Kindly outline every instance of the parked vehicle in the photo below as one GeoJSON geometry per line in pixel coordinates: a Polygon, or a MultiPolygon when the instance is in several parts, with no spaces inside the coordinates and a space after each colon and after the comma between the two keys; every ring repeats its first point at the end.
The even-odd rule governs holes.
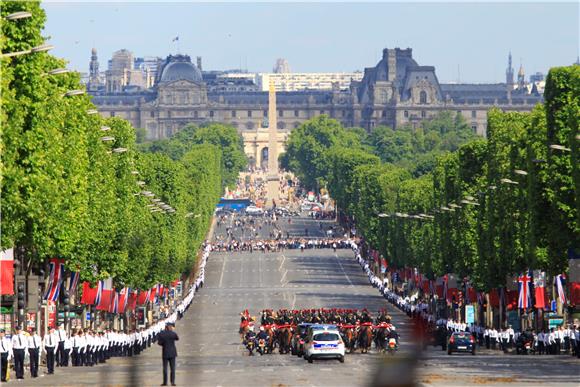
{"type": "Polygon", "coordinates": [[[468,332],[453,332],[449,338],[447,344],[447,352],[449,356],[454,352],[466,352],[475,355],[475,340],[473,336],[468,332]]]}

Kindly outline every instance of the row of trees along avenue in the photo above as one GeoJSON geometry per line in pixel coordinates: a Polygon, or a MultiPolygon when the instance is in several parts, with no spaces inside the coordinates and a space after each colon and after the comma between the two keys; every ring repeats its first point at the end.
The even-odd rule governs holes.
{"type": "Polygon", "coordinates": [[[18,11],[29,11],[32,17],[1,21],[2,37],[0,41],[2,94],[0,116],[2,122],[1,163],[1,249],[14,248],[17,275],[46,277],[48,259],[55,257],[65,259],[67,270],[81,272],[81,281],[113,278],[114,286],[145,290],[158,283],[167,284],[193,269],[196,254],[207,232],[213,211],[224,186],[231,183],[246,163],[239,137],[234,128],[218,125],[189,129],[190,138],[173,140],[180,152],[166,152],[149,144],[136,145],[136,130],[120,118],[101,118],[85,93],[78,73],[64,71],[66,63],[42,50],[29,50],[46,43],[41,33],[46,16],[38,2],[3,2],[1,12],[3,18],[18,11]],[[229,147],[221,147],[221,140],[231,142],[229,147]],[[12,56],[6,53],[27,52],[12,56]]]}
{"type": "Polygon", "coordinates": [[[580,65],[551,69],[547,79],[544,104],[536,106],[531,113],[504,112],[493,108],[488,115],[487,138],[476,138],[458,114],[445,112],[418,128],[403,127],[396,130],[380,126],[368,134],[361,130],[344,128],[337,122],[324,116],[312,120],[290,133],[286,153],[280,157],[283,166],[294,172],[307,188],[327,187],[341,212],[356,222],[357,231],[371,248],[379,251],[387,260],[390,268],[416,268],[431,280],[452,272],[459,278],[467,278],[475,289],[482,291],[508,286],[508,278],[534,268],[555,275],[567,272],[569,256],[577,256],[580,245],[580,178],[578,153],[580,105],[580,65]]]}

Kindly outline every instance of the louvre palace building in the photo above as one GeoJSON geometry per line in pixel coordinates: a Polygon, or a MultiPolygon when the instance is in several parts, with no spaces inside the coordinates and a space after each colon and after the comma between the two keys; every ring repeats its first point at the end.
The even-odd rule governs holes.
{"type": "MultiPolygon", "coordinates": [[[[412,49],[383,49],[382,58],[374,67],[365,68],[358,80],[353,77],[346,88],[343,82],[333,82],[330,87],[276,92],[277,123],[281,145],[291,130],[307,120],[323,114],[335,119],[347,127],[362,127],[371,132],[375,126],[384,125],[394,128],[409,124],[415,126],[445,110],[460,113],[476,133],[485,136],[487,111],[493,106],[508,111],[529,111],[542,100],[543,82],[526,82],[521,66],[515,81],[510,53],[505,83],[487,84],[439,83],[434,66],[419,65],[413,58],[412,49]]],[[[168,138],[188,124],[202,124],[210,122],[226,123],[235,127],[243,135],[247,153],[259,162],[261,149],[267,141],[266,132],[261,131],[262,123],[268,119],[268,91],[261,91],[250,78],[240,74],[233,78],[201,70],[201,58],[197,57],[197,66],[188,55],[171,55],[164,59],[149,60],[151,67],[135,69],[135,60],[126,49],[115,53],[104,76],[99,72],[96,52],[93,48],[87,88],[101,115],[105,117],[117,116],[130,121],[134,127],[144,128],[150,140],[168,138]]]]}

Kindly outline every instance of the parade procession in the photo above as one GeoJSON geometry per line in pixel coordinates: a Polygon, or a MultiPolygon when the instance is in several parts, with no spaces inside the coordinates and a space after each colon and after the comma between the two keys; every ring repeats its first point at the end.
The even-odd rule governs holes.
{"type": "Polygon", "coordinates": [[[580,60],[577,56],[580,3],[420,2],[346,2],[336,6],[306,2],[210,3],[186,2],[72,2],[0,0],[0,385],[40,386],[349,387],[580,386],[580,60]]]}

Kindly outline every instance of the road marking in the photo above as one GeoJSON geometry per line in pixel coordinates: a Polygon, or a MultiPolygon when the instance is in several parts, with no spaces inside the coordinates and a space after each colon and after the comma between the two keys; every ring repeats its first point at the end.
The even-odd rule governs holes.
{"type": "Polygon", "coordinates": [[[294,310],[295,309],[296,297],[296,293],[293,294],[293,299],[291,307],[291,310],[294,310]]]}
{"type": "Polygon", "coordinates": [[[265,372],[274,372],[274,369],[272,368],[263,368],[262,371],[265,372]]]}
{"type": "Polygon", "coordinates": [[[224,258],[222,268],[220,279],[218,287],[221,288],[222,286],[223,278],[225,270],[226,260],[227,254],[224,258]]]}
{"type": "Polygon", "coordinates": [[[345,277],[349,283],[351,287],[355,287],[354,286],[352,282],[348,276],[342,264],[339,259],[337,254],[335,253],[334,255],[345,277]]]}
{"type": "Polygon", "coordinates": [[[209,369],[211,370],[203,370],[204,373],[214,373],[217,371],[213,369],[209,369]]]}
{"type": "Polygon", "coordinates": [[[280,255],[284,258],[283,259],[279,267],[278,271],[280,271],[284,263],[286,258],[284,254],[280,255]]]}
{"type": "Polygon", "coordinates": [[[233,361],[231,358],[228,362],[228,366],[232,366],[230,365],[234,362],[233,361]]]}
{"type": "Polygon", "coordinates": [[[330,368],[321,368],[318,370],[323,371],[331,371],[334,369],[330,368]]]}
{"type": "Polygon", "coordinates": [[[232,372],[237,372],[235,373],[239,372],[243,372],[245,370],[241,369],[234,369],[236,370],[232,370],[232,372]]]}
{"type": "Polygon", "coordinates": [[[286,270],[283,275],[281,279],[280,280],[281,283],[283,283],[286,276],[288,272],[288,270],[286,270]]]}

